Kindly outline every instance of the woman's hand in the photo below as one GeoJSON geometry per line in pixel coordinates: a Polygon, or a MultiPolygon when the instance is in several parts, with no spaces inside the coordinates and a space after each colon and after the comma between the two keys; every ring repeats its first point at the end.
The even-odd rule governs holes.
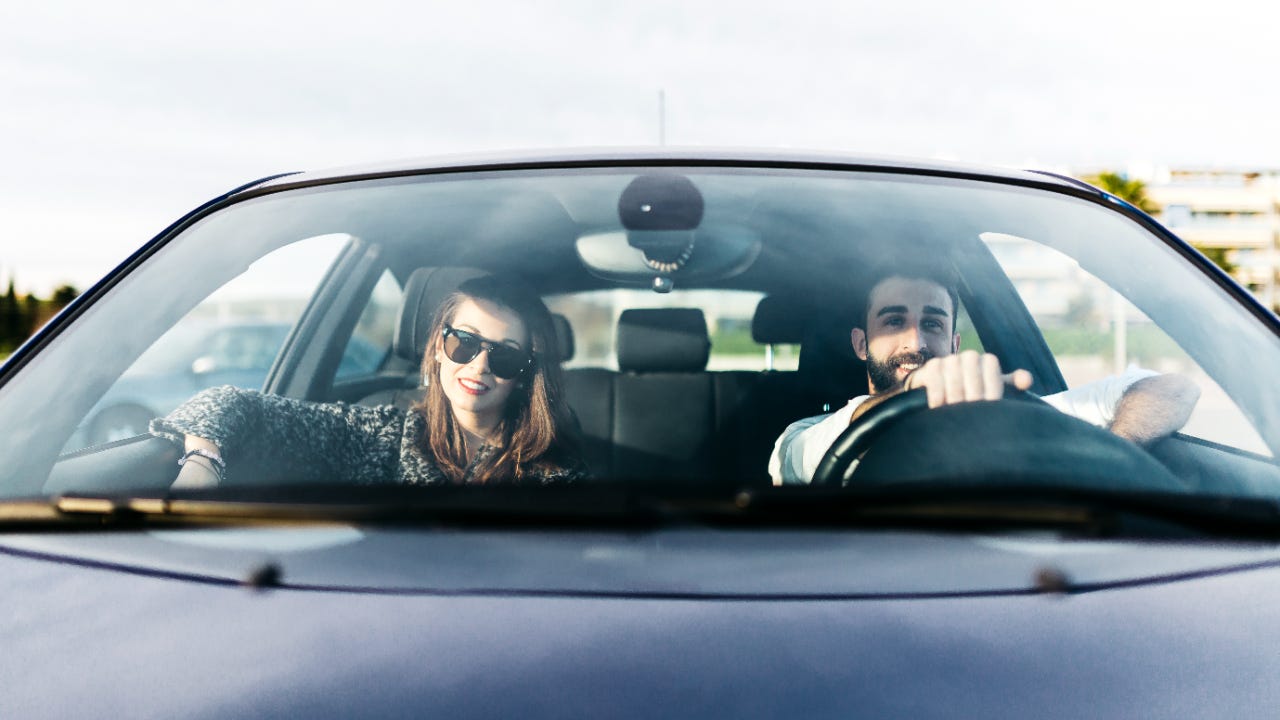
{"type": "Polygon", "coordinates": [[[199,455],[188,454],[194,450],[201,450],[221,458],[221,454],[217,445],[206,439],[186,434],[184,444],[185,459],[175,480],[171,485],[171,489],[185,489],[215,487],[219,484],[222,475],[212,459],[199,455]]]}

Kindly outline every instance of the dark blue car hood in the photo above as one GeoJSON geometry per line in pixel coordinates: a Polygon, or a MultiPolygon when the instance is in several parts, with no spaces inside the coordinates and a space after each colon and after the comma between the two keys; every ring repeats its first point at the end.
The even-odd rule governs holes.
{"type": "Polygon", "coordinates": [[[319,528],[14,535],[3,537],[0,637],[0,715],[9,716],[405,716],[761,716],[888,717],[1270,716],[1279,697],[1280,551],[1269,545],[1061,541],[1053,536],[680,529],[631,533],[364,529],[336,526],[319,528]],[[282,587],[258,591],[234,585],[267,560],[280,568],[282,587]],[[1067,594],[1036,593],[1037,577],[1050,571],[1068,579],[1067,594]]]}

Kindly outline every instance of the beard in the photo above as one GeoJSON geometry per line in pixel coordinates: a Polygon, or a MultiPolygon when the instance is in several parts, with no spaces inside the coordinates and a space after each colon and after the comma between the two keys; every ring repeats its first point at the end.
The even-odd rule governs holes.
{"type": "Polygon", "coordinates": [[[868,351],[867,370],[872,388],[877,394],[895,391],[901,388],[904,378],[899,378],[897,371],[903,364],[913,364],[920,366],[936,355],[926,350],[919,352],[905,352],[894,355],[885,360],[878,359],[868,351]]]}

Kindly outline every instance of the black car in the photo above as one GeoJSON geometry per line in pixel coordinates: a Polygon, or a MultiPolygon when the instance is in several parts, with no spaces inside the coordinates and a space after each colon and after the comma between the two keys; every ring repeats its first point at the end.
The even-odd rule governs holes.
{"type": "MultiPolygon", "coordinates": [[[[453,158],[266,178],[215,199],[178,221],[82,296],[0,367],[0,664],[2,716],[1041,717],[1270,717],[1279,698],[1280,588],[1280,399],[1267,370],[1280,365],[1280,320],[1196,251],[1129,204],[1073,179],[1048,174],[863,157],[664,149],[453,158]],[[214,488],[174,488],[184,447],[157,431],[90,445],[73,440],[127,370],[183,318],[214,315],[221,287],[267,266],[253,310],[289,327],[260,386],[264,393],[339,408],[423,406],[423,325],[449,291],[477,276],[531,286],[555,315],[556,343],[531,360],[559,366],[568,414],[582,439],[582,478],[552,485],[358,483],[342,471],[301,477],[284,448],[263,463],[239,463],[214,488]],[[793,483],[774,453],[793,422],[835,412],[874,389],[857,335],[877,267],[924,260],[954,277],[956,348],[994,355],[1003,371],[1027,370],[1029,391],[931,409],[925,392],[898,393],[848,423],[812,473],[793,483]],[[1160,437],[1133,443],[1106,418],[1076,417],[1044,402],[1131,375],[1180,378],[1194,404],[1160,437]],[[352,343],[369,343],[376,365],[339,372],[352,343]]],[[[516,378],[523,369],[477,340],[474,351],[516,378]]]]}

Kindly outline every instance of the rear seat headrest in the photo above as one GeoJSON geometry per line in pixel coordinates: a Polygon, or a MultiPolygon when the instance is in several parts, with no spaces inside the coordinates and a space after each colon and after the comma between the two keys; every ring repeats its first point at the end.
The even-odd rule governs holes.
{"type": "Polygon", "coordinates": [[[846,400],[868,393],[868,382],[866,364],[858,357],[853,348],[850,332],[851,328],[849,321],[839,317],[816,318],[808,326],[801,347],[797,371],[805,386],[836,407],[842,406],[846,400]]]}
{"type": "Polygon", "coordinates": [[[799,344],[804,340],[805,325],[810,313],[807,305],[791,298],[770,295],[760,299],[753,316],[751,330],[753,341],[760,344],[799,344]]]}
{"type": "Polygon", "coordinates": [[[697,308],[663,308],[659,309],[625,309],[619,318],[617,337],[617,354],[620,370],[634,372],[697,372],[705,369],[709,357],[710,343],[704,313],[697,308]]]}
{"type": "Polygon", "coordinates": [[[567,318],[563,314],[553,313],[552,318],[556,336],[557,350],[559,354],[558,361],[562,363],[572,360],[575,352],[574,338],[572,328],[567,318]]]}
{"type": "Polygon", "coordinates": [[[445,298],[467,280],[486,275],[484,271],[475,268],[457,267],[418,268],[410,276],[406,283],[398,323],[398,331],[393,343],[393,350],[398,356],[414,362],[419,361],[424,354],[435,313],[445,298]]]}

